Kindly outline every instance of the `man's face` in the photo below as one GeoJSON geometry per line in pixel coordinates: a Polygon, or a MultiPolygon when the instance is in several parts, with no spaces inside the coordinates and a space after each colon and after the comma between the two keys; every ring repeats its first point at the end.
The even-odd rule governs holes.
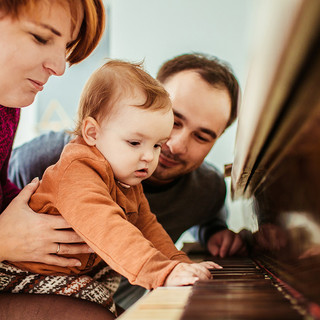
{"type": "Polygon", "coordinates": [[[157,168],[153,174],[149,179],[150,182],[156,184],[163,184],[168,183],[176,178],[192,171],[199,167],[216,141],[221,135],[226,127],[231,111],[231,99],[228,90],[216,88],[210,85],[201,78],[199,74],[193,71],[182,71],[171,77],[163,84],[165,88],[169,93],[171,98],[174,112],[174,125],[172,133],[167,143],[163,145],[157,168]]]}

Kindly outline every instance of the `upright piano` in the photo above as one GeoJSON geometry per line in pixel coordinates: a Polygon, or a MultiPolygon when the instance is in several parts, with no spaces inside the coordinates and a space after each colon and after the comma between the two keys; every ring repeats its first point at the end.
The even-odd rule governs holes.
{"type": "Polygon", "coordinates": [[[267,23],[260,29],[256,50],[253,55],[240,109],[233,167],[231,173],[231,191],[234,199],[248,201],[250,210],[247,214],[251,227],[241,232],[249,251],[248,257],[212,258],[196,245],[188,245],[189,256],[196,261],[213,260],[221,264],[223,269],[213,271],[213,280],[199,281],[193,287],[158,288],[145,296],[118,319],[156,320],[259,319],[320,319],[320,0],[284,0],[280,1],[266,1],[271,5],[266,11],[267,23]]]}

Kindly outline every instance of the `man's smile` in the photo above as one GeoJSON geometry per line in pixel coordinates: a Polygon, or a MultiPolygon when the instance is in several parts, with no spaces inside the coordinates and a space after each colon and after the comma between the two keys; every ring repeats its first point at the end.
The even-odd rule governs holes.
{"type": "Polygon", "coordinates": [[[162,153],[161,152],[159,159],[159,164],[163,166],[169,167],[173,167],[181,163],[179,162],[181,161],[177,161],[171,158],[170,158],[162,153]]]}

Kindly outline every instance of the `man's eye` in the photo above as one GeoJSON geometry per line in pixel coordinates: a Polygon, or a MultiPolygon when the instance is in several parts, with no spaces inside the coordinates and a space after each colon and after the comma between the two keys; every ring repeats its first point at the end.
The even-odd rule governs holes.
{"type": "Polygon", "coordinates": [[[201,141],[202,142],[208,142],[210,141],[206,138],[200,135],[195,135],[197,139],[201,141]]]}
{"type": "Polygon", "coordinates": [[[36,41],[42,44],[45,44],[49,41],[45,39],[40,36],[36,35],[37,34],[32,34],[32,35],[35,39],[36,41]]]}
{"type": "Polygon", "coordinates": [[[180,122],[174,121],[174,127],[177,128],[181,127],[181,126],[180,122]]]}

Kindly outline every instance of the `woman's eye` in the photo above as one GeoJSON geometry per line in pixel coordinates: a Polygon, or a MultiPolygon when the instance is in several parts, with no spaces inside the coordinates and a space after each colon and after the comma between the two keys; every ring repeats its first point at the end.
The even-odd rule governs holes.
{"type": "Polygon", "coordinates": [[[32,35],[35,39],[36,41],[42,44],[45,44],[49,41],[45,39],[40,36],[36,35],[37,34],[32,34],[32,35]]]}
{"type": "Polygon", "coordinates": [[[68,43],[67,42],[66,49],[67,49],[71,48],[75,42],[76,41],[72,41],[68,43]]]}

